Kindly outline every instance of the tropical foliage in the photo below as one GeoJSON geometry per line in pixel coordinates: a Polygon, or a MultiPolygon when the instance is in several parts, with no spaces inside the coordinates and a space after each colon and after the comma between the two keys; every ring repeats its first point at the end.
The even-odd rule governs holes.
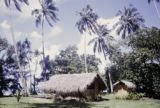
{"type": "Polygon", "coordinates": [[[122,36],[122,38],[124,38],[134,32],[138,30],[143,27],[144,27],[144,20],[143,18],[138,11],[136,7],[135,9],[131,4],[129,7],[124,7],[124,9],[123,10],[119,10],[117,14],[117,16],[120,16],[120,20],[114,25],[114,27],[116,30],[118,35],[122,36]]]}
{"type": "Polygon", "coordinates": [[[13,3],[14,5],[15,6],[17,10],[21,12],[22,11],[21,8],[21,3],[23,3],[27,5],[29,5],[29,4],[28,0],[4,0],[4,2],[6,6],[6,7],[10,8],[12,7],[10,7],[13,3]]]}
{"type": "Polygon", "coordinates": [[[77,21],[76,25],[78,29],[80,32],[81,33],[83,33],[87,31],[88,32],[91,34],[92,33],[96,33],[97,31],[96,32],[97,28],[97,22],[98,16],[93,10],[90,5],[88,5],[84,8],[83,8],[81,12],[78,12],[78,14],[80,17],[81,18],[77,21]]]}
{"type": "MultiPolygon", "coordinates": [[[[80,33],[84,35],[86,32],[90,35],[96,35],[87,44],[86,35],[84,38],[84,54],[80,55],[76,46],[69,46],[66,48],[61,50],[54,58],[49,55],[45,55],[45,26],[45,21],[52,28],[56,22],[59,21],[58,14],[59,10],[54,1],[52,0],[38,0],[40,5],[40,9],[36,7],[31,13],[35,18],[35,26],[41,28],[42,42],[42,51],[34,50],[33,52],[31,45],[33,44],[27,39],[16,42],[16,34],[14,30],[13,21],[13,10],[15,9],[22,13],[22,5],[29,5],[29,0],[4,0],[5,6],[9,9],[10,13],[9,15],[10,25],[9,29],[12,37],[13,45],[9,44],[7,40],[0,37],[0,97],[3,96],[7,91],[12,95],[17,94],[17,98],[19,102],[21,95],[21,90],[25,95],[32,94],[37,94],[36,87],[40,81],[44,81],[49,80],[52,75],[59,74],[70,74],[88,72],[99,72],[99,67],[98,67],[101,62],[98,58],[95,57],[96,53],[102,53],[106,61],[108,56],[111,64],[106,66],[105,73],[106,71],[105,77],[108,84],[111,92],[113,91],[112,82],[116,82],[118,80],[127,79],[133,82],[137,85],[137,92],[145,93],[146,96],[157,98],[160,98],[160,77],[159,73],[160,67],[160,29],[155,27],[149,28],[145,27],[145,21],[143,17],[133,5],[130,5],[122,10],[118,11],[117,15],[119,18],[118,22],[113,26],[111,30],[107,29],[108,24],[104,25],[99,23],[99,16],[93,9],[89,4],[80,11],[76,13],[79,18],[75,25],[80,33]],[[114,46],[114,37],[109,34],[115,30],[117,35],[122,37],[121,41],[119,41],[118,46],[114,46]],[[93,51],[95,55],[91,55],[87,54],[87,45],[93,45],[93,51]],[[126,46],[125,52],[122,51],[121,47],[122,43],[122,39],[126,46]],[[34,62],[35,60],[35,69],[31,69],[34,62]],[[36,77],[37,73],[41,74],[39,78],[36,77]],[[38,66],[40,66],[42,70],[38,70],[38,66]]],[[[159,11],[157,5],[160,1],[160,0],[146,0],[150,3],[153,2],[155,6],[158,16],[160,17],[159,11]]],[[[128,98],[132,98],[136,99],[142,97],[137,94],[130,94],[128,98]]]]}
{"type": "Polygon", "coordinates": [[[115,61],[114,60],[115,64],[109,69],[114,73],[112,75],[115,80],[122,79],[127,79],[132,81],[135,82],[138,88],[136,89],[140,92],[144,92],[147,96],[160,98],[159,97],[160,79],[159,75],[160,63],[159,59],[160,59],[159,53],[160,46],[159,48],[160,40],[159,36],[160,30],[156,28],[145,28],[147,29],[140,30],[136,32],[133,36],[134,37],[130,39],[129,46],[131,46],[133,50],[131,52],[124,54],[119,55],[115,61]]]}
{"type": "MultiPolygon", "coordinates": [[[[53,62],[52,61],[53,71],[54,73],[51,74],[66,74],[81,73],[85,72],[84,67],[84,55],[80,56],[79,56],[77,52],[77,48],[74,46],[70,46],[68,47],[64,50],[62,50],[59,54],[59,56],[58,54],[53,62]]],[[[96,57],[92,55],[88,55],[87,57],[87,61],[88,67],[89,72],[98,72],[98,65],[100,62],[100,60],[96,58],[96,57]]]]}
{"type": "Polygon", "coordinates": [[[98,27],[97,34],[99,35],[91,40],[90,41],[88,44],[89,45],[93,43],[94,44],[93,47],[93,51],[94,53],[98,52],[99,53],[103,53],[105,58],[105,60],[107,55],[111,55],[113,53],[114,49],[111,43],[112,41],[113,43],[113,39],[114,40],[112,36],[110,36],[109,31],[105,25],[99,25],[98,27]]]}

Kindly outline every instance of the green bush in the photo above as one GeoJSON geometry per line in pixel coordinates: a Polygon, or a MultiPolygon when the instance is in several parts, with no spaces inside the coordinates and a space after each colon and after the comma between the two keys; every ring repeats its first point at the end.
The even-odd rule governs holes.
{"type": "Polygon", "coordinates": [[[141,99],[144,95],[143,93],[130,93],[126,98],[126,99],[131,100],[137,100],[141,99]]]}

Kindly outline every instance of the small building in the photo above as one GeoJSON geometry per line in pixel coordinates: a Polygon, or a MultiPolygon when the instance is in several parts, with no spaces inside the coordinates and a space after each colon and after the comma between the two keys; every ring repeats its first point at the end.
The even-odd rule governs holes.
{"type": "Polygon", "coordinates": [[[70,97],[74,97],[85,98],[87,97],[96,98],[100,92],[107,89],[106,83],[104,81],[100,75],[96,73],[82,73],[80,74],[65,74],[55,75],[50,78],[50,80],[44,83],[40,83],[40,87],[43,91],[56,94],[62,96],[63,98],[70,97]]]}
{"type": "Polygon", "coordinates": [[[121,81],[117,81],[114,85],[113,83],[113,90],[114,92],[118,92],[118,91],[123,89],[124,90],[128,92],[135,91],[136,87],[137,86],[133,83],[129,81],[125,80],[119,80],[121,81]]]}

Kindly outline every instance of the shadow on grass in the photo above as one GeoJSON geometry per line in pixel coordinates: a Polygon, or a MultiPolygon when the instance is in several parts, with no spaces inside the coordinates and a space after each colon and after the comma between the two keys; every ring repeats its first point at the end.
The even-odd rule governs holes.
{"type": "Polygon", "coordinates": [[[29,104],[28,108],[91,108],[92,105],[88,103],[84,103],[75,101],[75,102],[66,101],[66,102],[52,103],[35,103],[29,104]]]}

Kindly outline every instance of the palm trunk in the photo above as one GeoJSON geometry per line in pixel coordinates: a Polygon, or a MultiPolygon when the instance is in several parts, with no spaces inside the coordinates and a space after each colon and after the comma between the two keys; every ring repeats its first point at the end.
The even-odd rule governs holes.
{"type": "Polygon", "coordinates": [[[18,55],[19,55],[18,52],[16,44],[14,30],[13,29],[12,16],[12,11],[10,7],[10,28],[11,34],[12,38],[11,36],[13,43],[14,49],[16,56],[16,58],[19,69],[21,80],[22,86],[21,84],[22,88],[22,94],[24,94],[25,87],[24,84],[25,80],[24,82],[22,67],[21,69],[20,61],[18,55]]]}
{"type": "MultiPolygon", "coordinates": [[[[42,48],[43,62],[43,66],[45,66],[44,59],[45,61],[45,55],[44,42],[44,15],[42,18],[42,34],[41,32],[42,36],[42,48]]],[[[42,70],[44,71],[44,79],[46,82],[47,78],[46,73],[46,69],[42,70]]]]}
{"type": "Polygon", "coordinates": [[[37,69],[38,60],[36,59],[35,69],[33,77],[33,93],[34,95],[37,94],[36,92],[35,85],[36,87],[35,76],[37,69]]]}
{"type": "MultiPolygon", "coordinates": [[[[30,92],[32,88],[32,73],[31,73],[31,65],[30,65],[30,61],[29,58],[27,57],[28,63],[29,63],[29,73],[30,73],[30,88],[29,89],[30,92]]],[[[31,92],[30,93],[31,93],[31,92]]]]}
{"type": "MultiPolygon", "coordinates": [[[[25,75],[24,78],[24,88],[25,86],[24,91],[24,96],[28,96],[28,90],[27,79],[25,75]]],[[[24,65],[24,73],[26,71],[26,67],[24,65]]]]}
{"type": "Polygon", "coordinates": [[[88,73],[87,58],[87,53],[86,55],[87,52],[86,47],[87,43],[86,40],[87,42],[86,37],[85,35],[84,42],[84,53],[85,65],[85,72],[88,73]]]}
{"type": "Polygon", "coordinates": [[[111,75],[109,71],[108,70],[108,75],[110,88],[110,92],[112,93],[113,91],[113,87],[111,75]]]}

